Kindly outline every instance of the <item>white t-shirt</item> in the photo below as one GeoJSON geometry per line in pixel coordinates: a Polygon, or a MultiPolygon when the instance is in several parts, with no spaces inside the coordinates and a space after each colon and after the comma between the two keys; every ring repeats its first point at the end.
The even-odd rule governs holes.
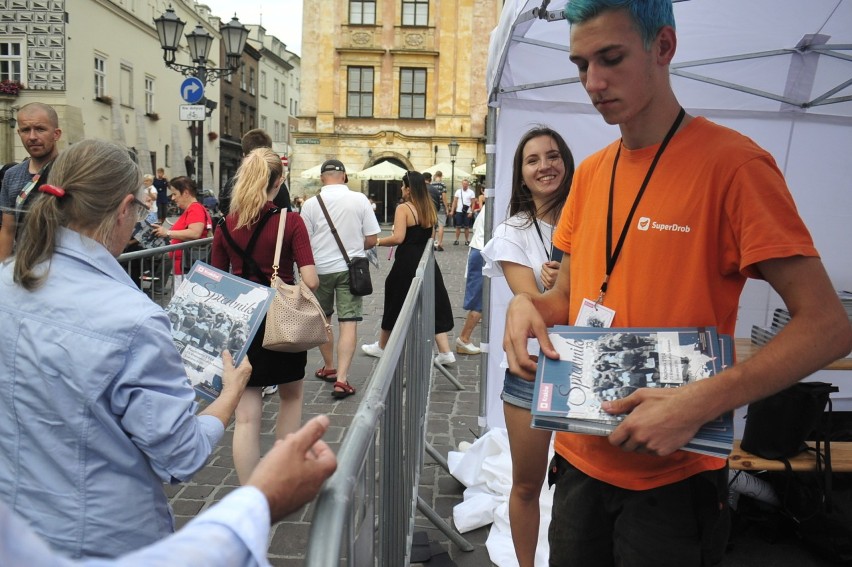
{"type": "MultiPolygon", "coordinates": [[[[350,190],[345,184],[325,185],[320,193],[339,236],[350,258],[365,256],[363,242],[365,237],[377,234],[381,231],[376,216],[366,195],[350,190]]],[[[317,199],[313,197],[303,203],[301,214],[309,235],[317,273],[322,275],[347,271],[347,265],[332,233],[317,199]]]]}
{"type": "Polygon", "coordinates": [[[539,220],[538,224],[542,234],[540,238],[534,224],[529,223],[529,216],[525,213],[520,213],[507,219],[494,229],[492,238],[481,251],[484,260],[483,275],[494,278],[504,276],[500,262],[507,261],[528,267],[533,270],[539,291],[543,293],[544,289],[541,279],[541,271],[542,265],[549,260],[548,255],[551,249],[552,236],[554,231],[553,226],[539,220]]]}
{"type": "Polygon", "coordinates": [[[463,207],[466,206],[469,208],[473,199],[475,198],[475,192],[471,189],[464,190],[460,188],[456,192],[453,198],[457,200],[455,212],[463,212],[463,207]]]}

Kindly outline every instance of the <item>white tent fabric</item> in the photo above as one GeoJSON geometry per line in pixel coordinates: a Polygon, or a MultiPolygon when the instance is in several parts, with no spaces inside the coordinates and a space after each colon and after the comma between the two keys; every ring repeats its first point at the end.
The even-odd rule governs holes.
{"type": "Polygon", "coordinates": [[[401,180],[407,171],[407,170],[388,161],[384,161],[356,173],[351,174],[349,177],[356,180],[401,180]]]}
{"type": "MultiPolygon", "coordinates": [[[[701,115],[744,133],[772,153],[786,177],[801,214],[810,229],[836,289],[852,289],[852,265],[848,251],[852,235],[852,33],[852,0],[687,0],[674,3],[678,40],[677,53],[672,66],[672,85],[681,104],[693,115],[701,115]]],[[[540,0],[507,0],[498,26],[492,34],[487,71],[495,134],[489,145],[488,180],[494,182],[493,227],[505,219],[511,176],[511,159],[520,136],[533,125],[544,123],[561,132],[578,162],[620,136],[617,127],[607,126],[592,106],[578,79],[576,67],[569,61],[569,24],[560,17],[567,0],[551,0],[545,19],[535,16],[540,0]]],[[[506,305],[511,296],[504,280],[494,279],[491,287],[489,352],[485,424],[490,427],[504,427],[500,394],[504,372],[499,367],[506,305]]],[[[753,324],[767,325],[773,309],[782,305],[779,297],[763,282],[749,281],[742,297],[736,336],[748,336],[753,324]]],[[[814,376],[840,384],[842,398],[852,398],[852,384],[840,382],[837,371],[828,376],[814,376]]]]}
{"type": "MultiPolygon", "coordinates": [[[[321,169],[322,164],[317,165],[303,171],[300,175],[301,179],[306,179],[319,180],[321,177],[321,169]]],[[[355,169],[351,169],[347,166],[345,166],[347,172],[350,177],[358,173],[355,169]]]]}
{"type": "Polygon", "coordinates": [[[425,169],[420,173],[430,173],[434,175],[437,171],[442,171],[444,182],[449,182],[454,174],[455,181],[459,182],[463,179],[467,179],[471,177],[471,175],[468,171],[464,170],[457,165],[453,169],[453,164],[450,162],[441,162],[425,169]]]}

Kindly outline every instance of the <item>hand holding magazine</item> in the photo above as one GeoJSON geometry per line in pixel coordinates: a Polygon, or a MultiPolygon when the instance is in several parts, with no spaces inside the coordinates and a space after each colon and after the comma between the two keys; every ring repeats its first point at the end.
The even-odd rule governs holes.
{"type": "MultiPolygon", "coordinates": [[[[724,335],[721,340],[714,327],[690,328],[636,328],[610,329],[560,326],[549,329],[549,336],[560,357],[556,361],[540,354],[535,382],[532,415],[532,427],[552,430],[608,436],[626,416],[609,414],[602,409],[603,402],[624,398],[640,388],[673,388],[712,376],[728,365],[732,359],[731,338],[724,335]]],[[[733,441],[733,415],[729,413],[701,427],[694,439],[682,449],[725,458],[730,452],[733,441]]]]}
{"type": "Polygon", "coordinates": [[[166,308],[166,312],[171,322],[173,340],[182,358],[190,382],[200,396],[210,402],[221,393],[223,368],[222,351],[227,349],[233,357],[235,367],[242,361],[271,303],[274,290],[270,287],[250,281],[217,269],[198,260],[187,274],[166,308]]]}

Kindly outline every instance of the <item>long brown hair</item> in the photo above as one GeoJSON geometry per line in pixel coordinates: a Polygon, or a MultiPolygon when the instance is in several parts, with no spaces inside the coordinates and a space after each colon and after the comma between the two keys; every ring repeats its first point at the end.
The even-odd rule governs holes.
{"type": "Polygon", "coordinates": [[[415,171],[407,171],[402,180],[404,185],[410,189],[410,201],[413,205],[417,214],[420,226],[425,227],[433,227],[437,222],[437,213],[432,199],[427,189],[423,175],[415,171]]]}
{"type": "Polygon", "coordinates": [[[509,205],[509,217],[525,211],[528,215],[530,225],[537,214],[544,218],[551,216],[558,218],[567,199],[570,189],[575,168],[573,156],[567,144],[559,133],[546,126],[538,126],[526,132],[519,142],[513,159],[512,188],[509,205]],[[523,152],[526,145],[529,141],[540,136],[548,136],[555,142],[562,158],[565,170],[565,176],[559,188],[544,205],[542,211],[537,211],[531,192],[523,182],[523,152]]]}

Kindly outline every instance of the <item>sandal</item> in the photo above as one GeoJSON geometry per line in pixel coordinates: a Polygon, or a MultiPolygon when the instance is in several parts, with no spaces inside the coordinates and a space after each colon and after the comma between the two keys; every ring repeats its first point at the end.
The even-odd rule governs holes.
{"type": "Polygon", "coordinates": [[[331,393],[332,397],[338,399],[342,399],[355,394],[356,392],[355,388],[348,383],[336,381],[333,386],[333,389],[331,393]]]}
{"type": "Polygon", "coordinates": [[[336,382],[337,378],[337,373],[336,369],[326,369],[324,366],[315,371],[315,377],[319,378],[327,382],[336,382]]]}

